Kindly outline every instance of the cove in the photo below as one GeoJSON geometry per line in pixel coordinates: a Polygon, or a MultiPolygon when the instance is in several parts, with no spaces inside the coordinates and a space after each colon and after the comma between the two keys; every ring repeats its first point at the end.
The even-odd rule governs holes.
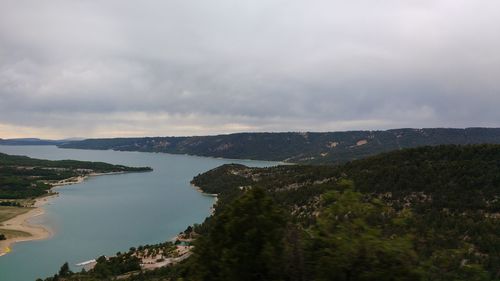
{"type": "Polygon", "coordinates": [[[44,206],[45,214],[35,218],[30,222],[46,225],[54,231],[54,235],[47,240],[24,242],[15,244],[11,253],[0,258],[0,280],[13,281],[27,281],[50,276],[56,273],[61,265],[66,261],[71,265],[73,270],[80,270],[74,264],[103,255],[113,255],[117,252],[141,245],[158,243],[169,240],[189,225],[202,222],[209,214],[214,198],[198,192],[190,186],[190,180],[198,174],[227,163],[237,163],[255,167],[273,166],[280,163],[263,161],[222,159],[159,153],[127,152],[91,150],[61,149],[54,146],[0,146],[0,152],[17,155],[24,155],[35,158],[54,160],[70,159],[89,161],[99,161],[130,166],[149,166],[153,168],[153,172],[110,175],[91,177],[81,184],[66,186],[56,189],[59,195],[44,206]]]}

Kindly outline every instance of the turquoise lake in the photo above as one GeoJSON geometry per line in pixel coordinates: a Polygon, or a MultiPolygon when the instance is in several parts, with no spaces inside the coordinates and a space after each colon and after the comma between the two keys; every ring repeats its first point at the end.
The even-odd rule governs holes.
{"type": "Polygon", "coordinates": [[[9,154],[30,156],[36,158],[55,160],[70,159],[92,161],[99,161],[130,166],[151,166],[155,171],[144,173],[132,173],[91,177],[81,184],[65,186],[56,189],[60,195],[44,206],[45,214],[32,219],[33,223],[46,225],[54,231],[54,236],[45,240],[17,243],[12,248],[12,252],[0,258],[0,281],[33,281],[37,278],[44,278],[55,274],[64,262],[68,262],[74,270],[79,270],[74,264],[104,255],[113,255],[119,251],[125,251],[134,246],[157,243],[172,239],[177,234],[193,223],[201,223],[209,214],[215,198],[198,193],[189,183],[192,178],[198,174],[227,163],[238,163],[253,167],[273,166],[279,163],[261,161],[220,159],[181,155],[154,153],[61,149],[54,146],[0,146],[0,152],[9,154]]]}

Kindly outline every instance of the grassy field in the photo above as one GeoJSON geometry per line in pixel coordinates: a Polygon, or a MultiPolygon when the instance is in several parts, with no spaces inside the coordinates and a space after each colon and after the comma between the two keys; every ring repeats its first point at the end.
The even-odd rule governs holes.
{"type": "MultiPolygon", "coordinates": [[[[14,207],[0,206],[0,225],[1,227],[2,223],[12,218],[25,213],[31,210],[33,208],[18,207],[14,207]]],[[[7,239],[11,238],[20,237],[26,237],[31,236],[29,233],[22,231],[6,229],[0,228],[0,233],[6,236],[7,239]]]]}
{"type": "Polygon", "coordinates": [[[12,207],[4,206],[0,206],[0,224],[12,218],[32,210],[32,208],[18,207],[12,207]]]}
{"type": "Polygon", "coordinates": [[[0,233],[4,234],[5,235],[7,239],[18,237],[28,237],[32,235],[28,233],[27,232],[15,230],[5,229],[0,228],[0,233]]]}

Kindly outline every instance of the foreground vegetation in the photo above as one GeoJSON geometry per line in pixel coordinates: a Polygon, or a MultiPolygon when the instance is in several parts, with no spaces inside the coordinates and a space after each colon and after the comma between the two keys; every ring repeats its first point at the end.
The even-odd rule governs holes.
{"type": "MultiPolygon", "coordinates": [[[[349,280],[398,280],[477,281],[500,280],[500,146],[495,145],[425,147],[394,152],[352,162],[342,166],[282,166],[270,168],[250,168],[239,165],[225,165],[194,178],[193,183],[206,192],[220,194],[215,214],[193,229],[199,236],[194,245],[193,255],[185,261],[173,266],[150,271],[140,271],[125,277],[129,280],[349,280]]],[[[70,275],[61,280],[109,280],[90,272],[83,275],[70,275]]]]}

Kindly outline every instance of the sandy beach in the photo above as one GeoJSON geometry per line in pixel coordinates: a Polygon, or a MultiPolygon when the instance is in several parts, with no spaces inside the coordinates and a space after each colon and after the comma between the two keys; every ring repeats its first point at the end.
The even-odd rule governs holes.
{"type": "Polygon", "coordinates": [[[53,195],[37,199],[32,209],[32,210],[17,216],[4,222],[0,224],[1,229],[17,231],[21,231],[29,234],[29,236],[22,236],[0,241],[0,257],[10,252],[13,244],[16,243],[26,241],[39,240],[49,238],[52,234],[51,230],[41,225],[32,224],[27,221],[32,218],[43,214],[45,210],[41,207],[57,195],[53,195]]]}
{"type": "Polygon", "coordinates": [[[74,177],[59,181],[55,183],[51,183],[52,187],[53,188],[60,187],[68,185],[78,184],[83,182],[90,177],[100,176],[122,174],[126,172],[118,172],[98,173],[92,173],[85,175],[74,177]]]}
{"type": "MultiPolygon", "coordinates": [[[[20,236],[0,241],[0,257],[12,251],[12,244],[20,242],[47,239],[53,234],[52,230],[42,225],[32,224],[28,222],[29,219],[43,214],[45,210],[41,207],[48,203],[53,198],[59,196],[56,194],[47,196],[36,199],[32,207],[33,209],[1,223],[0,224],[0,229],[25,232],[30,236],[20,236]]],[[[107,173],[91,173],[87,175],[69,178],[55,183],[51,183],[52,189],[59,188],[63,186],[77,184],[81,183],[90,177],[97,176],[117,174],[121,174],[124,172],[111,172],[107,173]]]]}

